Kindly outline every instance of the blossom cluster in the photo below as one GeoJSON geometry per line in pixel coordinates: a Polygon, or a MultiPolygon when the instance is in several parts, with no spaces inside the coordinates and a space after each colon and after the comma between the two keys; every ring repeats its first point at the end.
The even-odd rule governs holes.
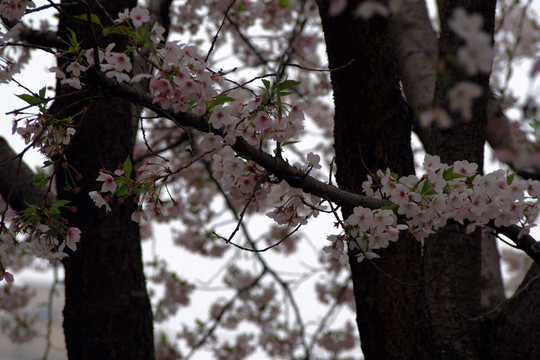
{"type": "Polygon", "coordinates": [[[484,21],[482,15],[475,13],[469,15],[463,7],[457,7],[448,22],[450,29],[465,43],[457,51],[458,59],[469,76],[473,76],[479,73],[483,73],[487,74],[491,72],[492,65],[494,54],[492,43],[492,39],[488,33],[482,30],[484,21]]]}
{"type": "MultiPolygon", "coordinates": [[[[457,7],[448,21],[448,26],[456,36],[463,41],[463,45],[457,50],[457,59],[467,75],[472,77],[480,73],[488,74],[491,72],[494,54],[491,37],[487,32],[482,30],[483,22],[483,17],[478,13],[469,14],[463,7],[457,7]]],[[[477,84],[471,81],[464,80],[456,83],[453,87],[449,89],[446,95],[447,101],[447,109],[451,112],[459,113],[463,120],[471,121],[473,101],[483,95],[483,89],[477,84]]],[[[434,108],[423,111],[419,116],[419,123],[425,127],[430,126],[432,123],[443,129],[451,126],[453,121],[445,109],[434,108]]]]}
{"type": "Polygon", "coordinates": [[[0,329],[2,333],[10,338],[10,340],[16,343],[22,343],[30,341],[39,334],[34,327],[37,319],[37,315],[29,313],[25,308],[29,303],[31,298],[35,295],[35,291],[31,289],[28,285],[22,286],[18,286],[11,284],[7,286],[0,287],[0,311],[3,315],[0,319],[0,329]]]}
{"type": "Polygon", "coordinates": [[[121,52],[116,52],[112,51],[117,44],[111,42],[104,50],[98,49],[98,55],[96,57],[94,48],[87,49],[83,51],[84,57],[80,57],[69,63],[64,69],[57,67],[51,67],[49,70],[56,73],[56,77],[60,79],[62,84],[66,84],[76,89],[81,89],[83,84],[81,81],[81,74],[87,71],[89,67],[95,66],[95,59],[97,58],[100,62],[100,70],[104,72],[107,77],[114,78],[119,82],[129,82],[131,79],[128,74],[132,69],[132,65],[129,56],[121,52]]]}
{"type": "Polygon", "coordinates": [[[397,217],[391,210],[385,209],[371,210],[360,206],[354,208],[352,213],[344,222],[344,228],[345,234],[328,236],[328,240],[332,242],[332,246],[324,246],[323,251],[331,254],[336,258],[342,257],[344,249],[344,243],[348,244],[349,249],[356,250],[355,255],[360,263],[364,258],[372,259],[380,257],[373,250],[388,247],[390,243],[398,240],[400,230],[408,229],[407,225],[397,224],[397,217]]]}
{"type": "Polygon", "coordinates": [[[34,148],[38,148],[41,153],[49,157],[62,154],[64,149],[71,141],[72,136],[76,134],[76,129],[71,124],[71,119],[66,119],[58,120],[47,114],[43,114],[34,118],[24,120],[24,126],[20,126],[21,120],[15,120],[13,124],[12,131],[13,134],[17,133],[22,137],[27,145],[31,143],[34,148]]]}
{"type": "MultiPolygon", "coordinates": [[[[4,221],[10,225],[2,227],[2,232],[7,233],[11,236],[14,242],[18,244],[19,249],[33,254],[37,257],[49,260],[52,263],[69,255],[63,251],[66,247],[75,252],[80,238],[81,231],[77,228],[68,226],[67,221],[60,216],[60,210],[64,209],[75,212],[76,208],[68,205],[69,201],[63,200],[59,200],[52,205],[42,208],[35,205],[30,205],[24,211],[6,210],[4,221]],[[16,236],[18,234],[26,235],[26,239],[17,243],[16,236]]],[[[0,266],[7,259],[3,259],[4,252],[0,252],[0,266]]],[[[5,278],[9,282],[11,277],[5,278]]]]}
{"type": "Polygon", "coordinates": [[[479,165],[465,161],[457,161],[450,165],[442,164],[438,156],[426,155],[423,163],[426,173],[420,178],[414,175],[399,177],[388,170],[384,172],[379,170],[374,178],[370,176],[362,185],[366,195],[371,197],[390,200],[395,206],[394,211],[404,219],[404,224],[398,224],[396,215],[390,210],[371,210],[360,207],[355,208],[353,213],[345,222],[345,235],[333,235],[328,238],[333,244],[324,251],[340,256],[344,250],[343,241],[347,242],[351,249],[361,249],[358,259],[378,257],[370,250],[387,247],[391,241],[397,240],[399,230],[407,229],[421,242],[451,220],[467,226],[467,231],[471,233],[477,226],[488,228],[492,221],[495,227],[520,223],[523,229],[521,234],[527,234],[534,223],[539,210],[540,182],[533,180],[523,180],[500,170],[484,175],[476,174],[479,165]]]}
{"type": "Polygon", "coordinates": [[[28,7],[33,8],[36,6],[34,2],[30,0],[2,0],[0,3],[0,16],[10,21],[18,20],[24,15],[26,10],[28,7]]]}

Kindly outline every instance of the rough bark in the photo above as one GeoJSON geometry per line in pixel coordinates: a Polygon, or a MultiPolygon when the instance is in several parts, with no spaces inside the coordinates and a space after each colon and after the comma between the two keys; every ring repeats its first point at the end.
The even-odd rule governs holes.
{"type": "MultiPolygon", "coordinates": [[[[471,327],[470,318],[480,315],[482,278],[481,269],[481,236],[479,231],[466,235],[464,226],[455,223],[451,223],[426,240],[424,248],[424,269],[426,278],[434,279],[426,285],[426,295],[431,321],[436,354],[442,358],[452,357],[475,358],[479,353],[478,342],[474,341],[467,330],[471,327]]],[[[449,2],[439,1],[439,11],[441,22],[441,33],[438,52],[439,63],[434,97],[435,106],[448,109],[446,95],[451,88],[461,80],[472,80],[484,88],[484,96],[474,102],[471,120],[464,119],[460,114],[452,113],[453,126],[447,130],[432,126],[430,136],[432,153],[440,156],[443,162],[448,163],[464,159],[477,163],[481,171],[483,164],[483,151],[487,118],[486,112],[489,89],[487,75],[477,75],[472,79],[467,77],[450,57],[461,44],[461,40],[449,29],[448,20],[458,6],[464,7],[469,12],[479,12],[484,18],[484,30],[491,34],[493,33],[495,1],[486,2],[456,1],[449,2]]]]}
{"type": "MultiPolygon", "coordinates": [[[[112,211],[107,214],[103,208],[97,208],[87,194],[91,191],[99,189],[95,180],[102,168],[113,170],[132,154],[136,133],[136,107],[127,101],[110,97],[100,89],[93,86],[91,79],[87,79],[88,85],[83,94],[62,97],[56,100],[52,108],[52,113],[60,113],[64,116],[77,113],[85,106],[87,110],[84,114],[75,118],[77,132],[66,152],[66,161],[82,174],[82,179],[76,184],[81,190],[75,193],[67,190],[66,185],[70,185],[63,172],[59,170],[57,185],[60,198],[70,200],[77,205],[77,214],[65,214],[71,226],[79,227],[82,231],[82,237],[77,250],[64,259],[65,275],[65,290],[64,327],[68,357],[72,359],[154,359],[152,313],[145,285],[138,225],[129,219],[136,205],[129,200],[121,204],[112,204],[112,211]]],[[[103,23],[108,23],[107,18],[93,0],[88,2],[90,8],[79,6],[66,6],[59,23],[59,35],[65,39],[67,27],[75,31],[84,50],[97,45],[103,48],[110,42],[116,42],[115,51],[121,51],[126,44],[126,40],[120,37],[102,39],[98,28],[91,29],[87,24],[78,22],[70,16],[90,11],[98,15],[103,23]]],[[[122,9],[136,6],[133,1],[116,0],[101,4],[114,18],[122,9]]],[[[66,94],[74,90],[58,85],[57,94],[66,94]]]]}
{"type": "MultiPolygon", "coordinates": [[[[399,81],[392,54],[390,33],[387,20],[378,17],[368,21],[359,21],[350,13],[358,5],[358,1],[349,1],[349,8],[339,17],[329,17],[327,1],[318,1],[329,60],[329,68],[341,68],[330,73],[334,91],[335,113],[334,133],[336,154],[337,182],[342,189],[360,192],[362,181],[377,169],[389,167],[402,175],[414,172],[410,142],[411,116],[400,93],[399,81]]],[[[358,263],[354,253],[349,253],[352,272],[358,324],[365,359],[378,359],[429,358],[430,337],[423,311],[423,299],[420,284],[423,278],[420,263],[420,244],[409,237],[404,237],[380,253],[382,258],[377,260],[358,263]]],[[[346,218],[353,209],[344,207],[343,214],[346,218]]]]}
{"type": "Polygon", "coordinates": [[[23,210],[30,204],[42,205],[46,202],[50,204],[54,201],[54,196],[51,192],[47,192],[47,187],[37,187],[32,184],[35,174],[16,152],[12,149],[4,138],[0,137],[0,172],[3,174],[0,177],[0,194],[7,203],[15,210],[19,211],[23,210]]]}
{"type": "Polygon", "coordinates": [[[540,358],[540,333],[538,329],[540,298],[538,295],[540,291],[540,269],[537,264],[533,264],[527,275],[514,295],[494,312],[488,314],[482,321],[482,327],[485,333],[488,334],[486,343],[490,344],[486,347],[489,359],[514,360],[529,359],[531,360],[540,358]]]}

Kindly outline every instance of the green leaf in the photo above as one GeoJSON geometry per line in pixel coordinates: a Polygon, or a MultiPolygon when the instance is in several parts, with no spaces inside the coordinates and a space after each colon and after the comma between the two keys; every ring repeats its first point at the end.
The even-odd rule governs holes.
{"type": "Polygon", "coordinates": [[[27,94],[22,94],[20,95],[15,95],[18,97],[22,100],[31,105],[35,105],[43,102],[42,98],[35,96],[27,94]]]}
{"type": "MultiPolygon", "coordinates": [[[[101,26],[102,25],[99,18],[96,14],[92,13],[90,15],[90,19],[92,23],[96,24],[101,26]]],[[[88,21],[88,17],[86,13],[83,14],[74,16],[75,19],[83,20],[84,21],[88,21]]]]}
{"type": "Polygon", "coordinates": [[[205,322],[199,319],[197,319],[195,320],[198,326],[202,328],[205,328],[206,325],[205,322]]]}
{"type": "Polygon", "coordinates": [[[301,83],[300,81],[290,80],[286,80],[282,82],[278,84],[277,83],[276,89],[281,92],[281,91],[289,89],[300,84],[301,83]]]}
{"type": "Polygon", "coordinates": [[[42,99],[45,98],[46,92],[46,87],[43,87],[43,88],[39,90],[39,95],[42,99]]]}
{"type": "Polygon", "coordinates": [[[295,144],[300,142],[300,140],[295,140],[297,141],[288,141],[281,143],[282,148],[283,147],[295,144]]]}
{"type": "Polygon", "coordinates": [[[131,174],[132,170],[132,165],[129,155],[124,162],[123,165],[124,172],[126,176],[127,177],[129,178],[131,174]]]}
{"type": "Polygon", "coordinates": [[[66,200],[58,200],[51,206],[56,207],[62,207],[70,203],[72,201],[66,200]]]}
{"type": "Polygon", "coordinates": [[[160,335],[160,339],[161,343],[166,344],[167,342],[167,336],[165,332],[161,332],[160,335]]]}
{"type": "Polygon", "coordinates": [[[236,100],[237,99],[228,96],[224,93],[217,95],[212,101],[207,102],[207,108],[210,109],[211,109],[216,106],[224,104],[228,102],[232,102],[236,100]]]}
{"type": "Polygon", "coordinates": [[[68,200],[58,200],[51,206],[50,210],[49,210],[51,214],[56,214],[56,215],[60,214],[60,210],[58,210],[71,202],[68,200]]]}
{"type": "Polygon", "coordinates": [[[447,181],[451,180],[451,176],[453,173],[453,166],[451,166],[443,171],[443,173],[442,178],[447,181]]]}
{"type": "Polygon", "coordinates": [[[125,196],[128,194],[129,194],[129,187],[124,184],[123,184],[116,190],[115,194],[120,197],[125,196]]]}
{"type": "Polygon", "coordinates": [[[421,195],[425,195],[426,192],[430,189],[431,185],[429,179],[426,179],[423,183],[422,189],[421,189],[420,193],[421,195]]]}
{"type": "Polygon", "coordinates": [[[46,185],[48,182],[48,178],[46,174],[44,173],[41,173],[37,174],[32,183],[32,185],[39,187],[46,185]]]}
{"type": "Polygon", "coordinates": [[[271,86],[270,85],[270,81],[263,79],[260,80],[263,82],[264,86],[267,91],[269,90],[271,86]]]}
{"type": "Polygon", "coordinates": [[[288,0],[278,0],[278,6],[283,7],[290,7],[290,4],[288,0]]]}
{"type": "MultiPolygon", "coordinates": [[[[68,36],[70,41],[70,44],[73,48],[78,49],[79,47],[79,43],[77,42],[77,38],[76,34],[72,29],[68,28],[69,33],[70,31],[70,36],[68,36]]],[[[72,50],[74,50],[70,48],[70,52],[72,50]]]]}
{"type": "Polygon", "coordinates": [[[513,181],[515,174],[515,173],[510,174],[512,175],[508,175],[507,179],[506,183],[507,181],[507,185],[511,185],[513,181]]]}

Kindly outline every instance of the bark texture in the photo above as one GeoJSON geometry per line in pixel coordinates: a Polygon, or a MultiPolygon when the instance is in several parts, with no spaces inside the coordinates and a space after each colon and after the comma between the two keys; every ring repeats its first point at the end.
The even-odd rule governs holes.
{"type": "MultiPolygon", "coordinates": [[[[97,208],[87,194],[91,191],[100,189],[95,180],[102,168],[113,170],[128,157],[132,155],[137,126],[135,106],[129,102],[112,97],[92,82],[92,79],[86,79],[87,84],[82,93],[66,95],[74,91],[57,84],[57,93],[62,96],[53,104],[52,112],[64,116],[76,114],[85,106],[87,110],[81,115],[75,117],[77,132],[66,154],[66,161],[83,175],[76,185],[81,188],[79,192],[66,191],[71,184],[63,171],[59,171],[57,183],[59,198],[71,200],[77,207],[77,214],[65,214],[71,226],[79,227],[82,231],[82,237],[77,250],[64,260],[65,274],[65,290],[64,329],[69,359],[154,359],[152,318],[151,307],[145,286],[138,224],[131,221],[130,217],[136,206],[131,200],[121,204],[112,204],[112,211],[107,214],[103,208],[97,208]]],[[[75,31],[84,50],[96,46],[103,48],[110,42],[116,42],[115,51],[122,51],[127,41],[119,36],[102,38],[99,28],[78,21],[70,16],[90,12],[97,14],[103,22],[107,23],[107,17],[96,1],[88,1],[89,7],[77,6],[66,6],[59,23],[59,35],[66,39],[67,28],[75,31]]],[[[111,17],[124,9],[135,6],[135,1],[114,0],[101,4],[111,17]]]]}
{"type": "MultiPolygon", "coordinates": [[[[515,297],[502,304],[501,286],[498,275],[485,272],[497,261],[492,239],[481,239],[479,233],[467,235],[460,224],[450,224],[426,242],[422,255],[415,240],[404,238],[379,253],[383,258],[357,264],[354,254],[350,254],[358,323],[365,359],[477,359],[536,358],[539,347],[536,332],[530,327],[539,319],[532,307],[538,302],[531,294],[538,285],[538,276],[530,275],[527,284],[515,297]],[[532,342],[519,350],[504,340],[518,334],[532,342]],[[511,305],[519,304],[533,313],[532,319],[518,320],[519,310],[511,305]],[[486,287],[494,290],[492,294],[482,291],[485,286],[483,276],[496,282],[486,287]],[[491,252],[489,264],[482,269],[482,255],[491,252]],[[526,331],[516,331],[517,323],[526,331]]],[[[345,190],[358,192],[365,176],[376,169],[389,167],[402,175],[413,172],[409,142],[411,117],[401,97],[398,84],[399,76],[394,67],[394,55],[407,49],[406,43],[395,44],[403,34],[395,31],[392,40],[385,18],[375,17],[368,21],[354,18],[351,14],[360,2],[351,0],[344,13],[337,17],[328,17],[328,1],[318,1],[327,48],[330,68],[340,68],[331,73],[335,105],[335,125],[334,129],[338,185],[345,190]]],[[[426,47],[408,55],[422,75],[419,84],[412,84],[413,77],[406,78],[405,90],[412,94],[407,97],[421,107],[434,105],[446,107],[445,93],[457,82],[466,78],[454,64],[445,62],[461,43],[444,24],[438,50],[434,51],[432,39],[427,39],[426,47]],[[439,67],[433,65],[433,55],[439,58],[439,67]],[[436,79],[424,86],[436,73],[436,79]]],[[[483,87],[485,95],[474,103],[473,121],[467,122],[452,113],[456,125],[448,130],[433,128],[421,134],[431,152],[440,155],[444,162],[467,159],[482,165],[487,119],[488,75],[481,75],[471,79],[483,87]]],[[[441,18],[446,21],[456,6],[463,6],[470,12],[478,12],[485,17],[485,30],[491,34],[493,30],[494,1],[440,2],[441,18]]],[[[411,31],[419,44],[423,35],[411,31]]],[[[413,23],[401,23],[402,27],[415,28],[413,23]]],[[[351,209],[344,208],[343,216],[349,216],[351,209]]],[[[407,71],[403,63],[399,70],[407,71]]]]}
{"type": "MultiPolygon", "coordinates": [[[[346,190],[360,192],[362,183],[371,172],[389,167],[394,171],[404,175],[414,172],[410,138],[412,116],[402,97],[399,85],[399,79],[393,58],[388,20],[379,17],[366,21],[359,21],[351,13],[360,2],[349,0],[349,7],[342,15],[335,17],[328,16],[328,1],[319,1],[319,7],[327,48],[330,68],[340,68],[331,73],[335,105],[335,123],[334,130],[338,186],[346,190]]],[[[349,254],[352,272],[358,324],[365,359],[429,359],[430,338],[424,311],[423,294],[419,285],[423,280],[419,242],[405,236],[380,253],[381,259],[359,263],[354,253],[349,254]]],[[[352,208],[343,208],[343,216],[347,217],[351,212],[352,208]]]]}

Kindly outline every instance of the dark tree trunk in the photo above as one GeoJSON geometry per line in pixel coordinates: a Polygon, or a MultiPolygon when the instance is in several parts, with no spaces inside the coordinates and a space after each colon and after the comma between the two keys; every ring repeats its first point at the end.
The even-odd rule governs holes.
{"type": "MultiPolygon", "coordinates": [[[[335,124],[334,128],[337,175],[339,187],[360,193],[362,183],[368,174],[388,167],[401,175],[412,174],[414,170],[410,139],[412,119],[399,88],[399,79],[393,59],[388,21],[379,17],[366,21],[355,19],[351,14],[359,2],[350,0],[348,8],[340,17],[328,17],[328,1],[318,1],[326,42],[330,68],[340,68],[331,72],[335,105],[335,124]]],[[[430,338],[421,284],[423,280],[420,250],[420,243],[409,236],[402,236],[398,242],[379,252],[382,258],[358,263],[353,253],[349,254],[353,280],[358,326],[365,359],[429,359],[430,338]]],[[[352,209],[342,209],[345,218],[351,213],[352,209]]]]}
{"type": "MultiPolygon", "coordinates": [[[[60,199],[69,199],[77,208],[77,213],[66,216],[71,226],[79,227],[82,231],[82,237],[77,250],[64,259],[65,275],[65,290],[64,329],[69,359],[154,359],[153,332],[151,307],[145,286],[138,225],[129,219],[136,205],[129,200],[121,204],[111,204],[112,210],[108,215],[103,208],[97,208],[87,194],[100,188],[95,180],[102,168],[113,170],[132,153],[136,135],[137,126],[135,106],[123,100],[107,97],[104,93],[93,92],[94,85],[83,86],[84,93],[73,96],[68,94],[74,90],[57,84],[57,94],[62,96],[53,105],[52,110],[64,117],[78,113],[84,106],[88,110],[75,118],[77,132],[66,154],[66,161],[83,176],[77,183],[81,192],[66,191],[69,183],[62,168],[57,173],[57,186],[60,199]]],[[[77,6],[66,6],[59,23],[59,34],[64,40],[68,28],[77,33],[77,39],[83,42],[82,49],[87,49],[96,45],[92,39],[97,39],[100,48],[111,42],[117,43],[114,51],[123,51],[127,41],[119,37],[102,39],[99,27],[94,27],[94,34],[90,34],[88,25],[79,22],[68,16],[86,13],[87,9],[82,4],[77,6]]],[[[135,1],[116,0],[101,3],[114,19],[122,9],[135,6],[135,1]]],[[[107,23],[107,19],[93,1],[88,1],[91,7],[90,11],[98,15],[103,23],[107,23]]]]}
{"type": "MultiPolygon", "coordinates": [[[[482,286],[482,241],[480,230],[468,235],[465,231],[465,226],[450,222],[448,225],[426,240],[424,248],[424,270],[426,278],[432,278],[425,287],[437,356],[448,358],[455,356],[463,358],[477,358],[482,351],[482,343],[472,337],[471,319],[480,315],[482,308],[481,294],[482,286]]],[[[474,102],[471,120],[465,119],[459,114],[451,113],[453,125],[448,129],[441,129],[435,126],[431,128],[431,152],[440,156],[442,162],[450,164],[458,160],[468,160],[479,165],[478,171],[482,172],[485,137],[485,129],[487,121],[487,102],[489,91],[487,74],[477,75],[473,78],[467,77],[452,57],[462,42],[449,28],[448,21],[457,7],[464,7],[468,13],[480,13],[484,19],[484,28],[487,33],[492,34],[494,21],[495,1],[439,1],[439,13],[441,20],[441,31],[438,54],[439,62],[434,98],[436,107],[448,108],[446,99],[448,91],[460,81],[468,80],[480,85],[484,91],[484,96],[474,102]]]]}

